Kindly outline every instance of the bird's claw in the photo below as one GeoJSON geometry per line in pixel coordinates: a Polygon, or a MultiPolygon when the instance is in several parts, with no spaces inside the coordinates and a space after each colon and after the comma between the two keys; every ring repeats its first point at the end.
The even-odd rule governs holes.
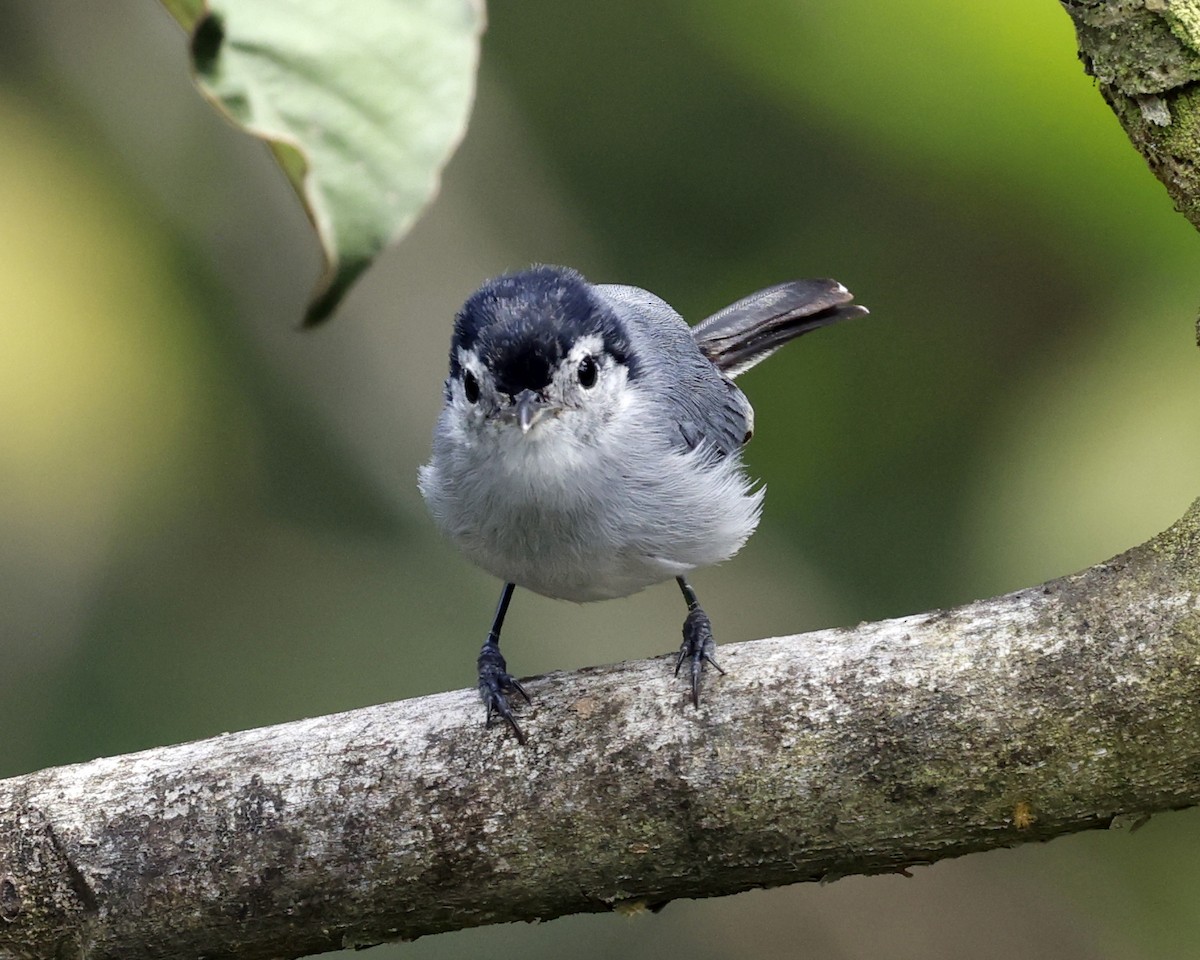
{"type": "Polygon", "coordinates": [[[486,727],[491,728],[495,716],[499,716],[512,730],[520,744],[525,745],[526,739],[512,712],[507,696],[516,692],[528,703],[532,703],[530,697],[519,681],[507,673],[506,661],[495,644],[484,644],[478,659],[478,687],[486,709],[486,727]]]}
{"type": "Polygon", "coordinates": [[[683,639],[676,662],[675,673],[676,677],[685,662],[690,662],[691,687],[693,704],[698,709],[701,678],[705,663],[709,664],[721,674],[725,676],[725,672],[715,660],[715,645],[710,620],[700,607],[695,607],[688,614],[683,626],[683,639]]]}

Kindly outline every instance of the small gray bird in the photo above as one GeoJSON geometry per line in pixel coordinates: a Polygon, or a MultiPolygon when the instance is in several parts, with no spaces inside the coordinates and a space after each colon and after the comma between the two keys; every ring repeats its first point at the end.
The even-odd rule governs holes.
{"type": "Polygon", "coordinates": [[[505,583],[494,619],[478,658],[478,683],[489,725],[499,715],[525,743],[507,696],[515,693],[530,701],[499,651],[499,635],[514,589],[518,585],[546,596],[582,602],[625,596],[674,578],[689,608],[674,672],[689,663],[692,701],[697,707],[704,663],[719,671],[711,626],[684,574],[735,556],[758,524],[763,494],[746,476],[739,452],[753,434],[753,407],[732,380],[796,336],[867,312],[839,282],[825,279],[786,282],[754,293],[691,327],[665,301],[637,287],[591,284],[576,271],[558,266],[537,266],[488,281],[468,299],[455,318],[442,411],[435,427],[432,460],[419,471],[419,488],[436,523],[472,561],[505,583]]]}

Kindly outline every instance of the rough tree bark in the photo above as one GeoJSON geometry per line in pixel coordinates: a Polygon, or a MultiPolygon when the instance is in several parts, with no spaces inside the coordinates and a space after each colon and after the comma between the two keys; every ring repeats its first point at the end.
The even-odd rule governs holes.
{"type": "MultiPolygon", "coordinates": [[[[730,675],[710,680],[701,710],[691,710],[666,658],[548,676],[528,683],[536,704],[522,716],[531,743],[522,750],[504,730],[481,731],[475,693],[462,691],[36,773],[0,782],[0,958],[282,958],[487,923],[641,906],[812,879],[903,869],[907,865],[1109,824],[1200,802],[1200,500],[1178,524],[1151,542],[1080,574],[960,609],[721,648],[730,675]]],[[[1185,214],[1200,228],[1200,13],[1178,0],[1062,0],[1077,26],[1082,58],[1127,131],[1185,214]]]]}
{"type": "Polygon", "coordinates": [[[1146,545],[1075,576],[949,611],[721,648],[728,676],[711,678],[702,708],[693,711],[667,657],[529,681],[534,706],[521,717],[530,741],[524,749],[504,729],[482,730],[476,694],[461,691],[41,772],[0,782],[0,955],[43,958],[281,958],[483,924],[643,906],[799,881],[881,871],[1089,828],[1200,802],[1200,500],[1182,521],[1146,545]]]}
{"type": "Polygon", "coordinates": [[[1200,230],[1200,84],[1200,6],[1190,0],[1060,0],[1075,24],[1081,58],[1088,73],[1096,78],[1101,92],[1130,138],[1167,189],[1179,210],[1200,230]]]}

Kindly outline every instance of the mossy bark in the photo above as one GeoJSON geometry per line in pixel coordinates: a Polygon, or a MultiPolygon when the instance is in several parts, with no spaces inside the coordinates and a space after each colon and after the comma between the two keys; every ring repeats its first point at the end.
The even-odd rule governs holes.
{"type": "Polygon", "coordinates": [[[1178,210],[1200,229],[1200,83],[1200,1],[1185,0],[1062,0],[1062,4],[1075,23],[1081,58],[1088,73],[1097,79],[1099,88],[1131,140],[1166,187],[1178,210]]]}

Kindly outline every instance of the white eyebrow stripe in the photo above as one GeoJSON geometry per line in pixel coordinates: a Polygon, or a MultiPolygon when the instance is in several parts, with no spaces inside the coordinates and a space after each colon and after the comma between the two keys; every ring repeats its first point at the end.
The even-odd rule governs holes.
{"type": "Polygon", "coordinates": [[[578,360],[587,355],[596,355],[604,352],[604,340],[600,334],[589,334],[578,339],[568,356],[569,360],[578,360]]]}

